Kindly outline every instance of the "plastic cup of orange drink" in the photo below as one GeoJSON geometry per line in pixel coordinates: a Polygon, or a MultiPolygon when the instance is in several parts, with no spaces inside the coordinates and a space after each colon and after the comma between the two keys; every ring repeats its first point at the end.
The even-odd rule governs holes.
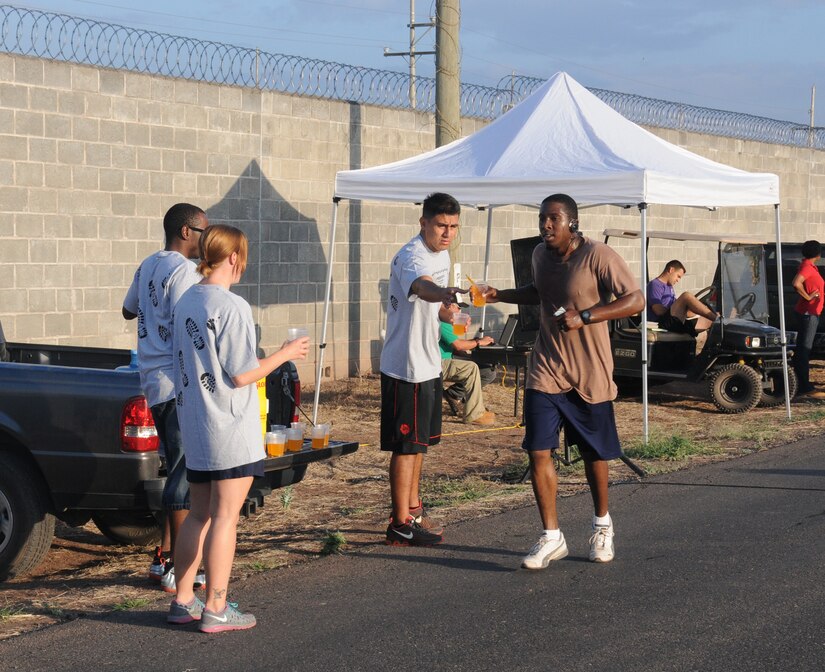
{"type": "Polygon", "coordinates": [[[470,288],[471,304],[476,307],[482,307],[486,305],[486,299],[483,293],[490,287],[484,283],[473,283],[470,288]]]}
{"type": "Polygon", "coordinates": [[[325,444],[326,428],[322,425],[317,425],[311,429],[311,447],[315,450],[324,448],[325,444]]]}
{"type": "Polygon", "coordinates": [[[459,312],[453,315],[453,333],[460,338],[462,338],[466,335],[466,331],[470,321],[470,314],[459,312]]]}
{"type": "Polygon", "coordinates": [[[266,452],[269,457],[276,457],[284,455],[286,443],[286,435],[285,431],[279,430],[266,433],[266,452]]]}
{"type": "Polygon", "coordinates": [[[299,452],[303,446],[303,431],[298,428],[291,428],[286,431],[286,448],[288,452],[299,452]]]}

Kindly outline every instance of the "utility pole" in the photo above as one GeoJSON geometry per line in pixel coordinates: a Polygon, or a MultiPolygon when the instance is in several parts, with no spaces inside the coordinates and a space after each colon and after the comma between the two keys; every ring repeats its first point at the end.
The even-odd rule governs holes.
{"type": "Polygon", "coordinates": [[[810,114],[809,127],[808,140],[809,146],[813,146],[814,132],[815,97],[816,88],[814,83],[811,90],[811,104],[809,112],[810,114]]]}
{"type": "MultiPolygon", "coordinates": [[[[416,28],[423,27],[430,29],[434,27],[435,23],[432,16],[428,22],[417,23],[415,20],[415,0],[410,0],[410,22],[408,26],[410,30],[410,46],[408,52],[390,52],[388,48],[384,48],[384,57],[397,56],[409,57],[409,63],[410,78],[409,89],[409,101],[411,109],[416,109],[417,105],[416,100],[416,57],[419,55],[431,55],[437,53],[434,51],[416,51],[417,41],[422,38],[416,39],[416,28]]],[[[425,36],[429,30],[424,33],[425,36]]]]}
{"type": "Polygon", "coordinates": [[[437,147],[447,144],[459,138],[461,133],[460,124],[460,71],[459,48],[460,0],[436,0],[436,110],[435,114],[437,147]]]}

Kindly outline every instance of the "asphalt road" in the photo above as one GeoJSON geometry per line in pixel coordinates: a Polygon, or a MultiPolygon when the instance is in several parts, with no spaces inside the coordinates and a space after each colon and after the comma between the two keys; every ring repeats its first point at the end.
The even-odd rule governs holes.
{"type": "Polygon", "coordinates": [[[190,626],[167,627],[164,601],[147,609],[82,619],[0,643],[0,670],[286,670],[521,670],[688,671],[825,670],[825,571],[825,453],[821,440],[798,443],[740,459],[611,488],[611,512],[615,522],[617,556],[612,564],[598,565],[587,562],[591,507],[588,495],[560,500],[561,521],[571,555],[538,573],[519,569],[520,559],[540,533],[536,511],[526,508],[450,527],[444,545],[429,549],[403,549],[377,546],[257,576],[234,588],[233,598],[259,618],[254,630],[207,636],[190,626]]]}

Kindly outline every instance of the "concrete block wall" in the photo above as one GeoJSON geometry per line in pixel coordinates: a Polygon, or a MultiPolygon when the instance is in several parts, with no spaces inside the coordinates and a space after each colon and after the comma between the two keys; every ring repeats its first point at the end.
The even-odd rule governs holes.
{"type": "MultiPolygon", "coordinates": [[[[205,209],[211,221],[236,225],[250,236],[251,262],[238,292],[249,301],[261,330],[261,347],[269,353],[283,341],[288,326],[307,326],[316,345],[320,339],[335,172],[371,166],[417,155],[435,146],[432,115],[405,110],[387,109],[0,54],[0,317],[8,340],[129,348],[135,344],[134,325],[122,320],[119,307],[138,262],[162,246],[162,215],[171,204],[186,200],[205,209]]],[[[328,376],[343,377],[374,370],[380,352],[389,261],[396,250],[418,232],[419,207],[411,204],[343,201],[339,209],[333,268],[332,307],[325,360],[328,376]]],[[[659,136],[700,154],[746,170],[777,172],[781,180],[784,239],[825,238],[825,164],[823,152],[654,129],[659,136]]],[[[774,232],[772,208],[732,208],[716,212],[651,205],[648,214],[651,229],[774,232]]],[[[502,288],[513,284],[509,240],[535,234],[536,211],[521,206],[495,209],[489,280],[502,288]]],[[[488,213],[465,209],[459,246],[452,253],[464,273],[482,278],[488,213]]],[[[715,263],[706,246],[651,245],[651,273],[673,256],[682,258],[689,270],[683,286],[696,289],[707,284],[715,263]]],[[[581,212],[582,231],[600,239],[604,227],[639,228],[639,211],[602,207],[581,212]]],[[[493,334],[513,307],[495,307],[488,311],[493,334]]],[[[622,252],[638,273],[639,245],[622,247],[622,252]]],[[[314,356],[299,368],[305,381],[314,378],[314,356]]],[[[463,133],[468,134],[484,125],[477,120],[464,120],[463,133]]]]}

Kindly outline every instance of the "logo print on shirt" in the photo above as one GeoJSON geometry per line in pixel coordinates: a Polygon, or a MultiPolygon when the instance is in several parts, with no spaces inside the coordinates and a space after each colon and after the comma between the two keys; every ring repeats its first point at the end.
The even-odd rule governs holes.
{"type": "Polygon", "coordinates": [[[163,291],[165,291],[168,283],[171,276],[171,273],[162,278],[161,285],[163,291]]]}
{"type": "Polygon", "coordinates": [[[171,335],[171,333],[164,325],[158,325],[158,332],[159,336],[163,342],[167,342],[171,335]]]}
{"type": "Polygon", "coordinates": [[[216,332],[215,318],[209,318],[206,323],[206,325],[207,329],[212,330],[210,331],[216,332]]]}
{"type": "Polygon", "coordinates": [[[178,393],[176,399],[176,403],[178,407],[182,407],[183,405],[183,395],[182,391],[178,393]]]}
{"type": "Polygon", "coordinates": [[[149,296],[153,307],[157,307],[159,302],[158,297],[153,280],[150,280],[148,286],[149,296]]]}
{"type": "Polygon", "coordinates": [[[391,295],[390,299],[390,303],[394,311],[398,311],[398,302],[397,298],[393,295],[391,295]]]}
{"type": "Polygon", "coordinates": [[[214,393],[216,389],[216,380],[214,374],[207,372],[201,375],[200,380],[204,388],[211,393],[214,393]]]}
{"type": "Polygon", "coordinates": [[[400,429],[401,434],[405,436],[409,434],[411,430],[409,425],[405,423],[402,423],[399,429],[400,429]]]}
{"type": "Polygon", "coordinates": [[[178,358],[179,366],[181,377],[181,381],[184,387],[188,387],[188,377],[185,372],[183,354],[182,350],[178,350],[178,358]]]}
{"type": "Polygon", "coordinates": [[[142,309],[138,307],[138,320],[137,333],[139,340],[144,338],[149,334],[146,328],[145,319],[145,315],[142,309]]]}
{"type": "Polygon", "coordinates": [[[187,318],[185,322],[186,331],[192,340],[195,348],[198,350],[202,350],[205,346],[205,342],[200,333],[198,326],[191,318],[187,318]]]}

